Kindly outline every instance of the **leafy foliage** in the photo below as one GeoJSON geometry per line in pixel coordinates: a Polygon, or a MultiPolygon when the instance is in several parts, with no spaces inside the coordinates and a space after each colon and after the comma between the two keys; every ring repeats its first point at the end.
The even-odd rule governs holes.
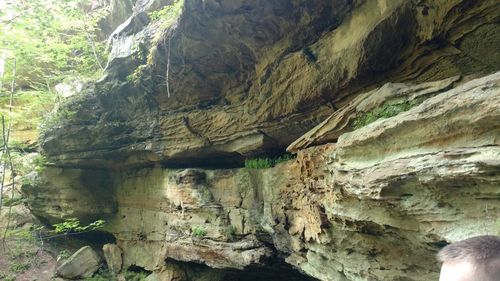
{"type": "Polygon", "coordinates": [[[64,249],[60,251],[59,251],[58,255],[58,259],[66,260],[67,259],[71,256],[71,254],[68,250],[64,249]]]}
{"type": "Polygon", "coordinates": [[[129,271],[125,271],[123,274],[123,275],[127,281],[141,281],[145,280],[148,275],[148,273],[146,272],[139,272],[129,271]]]}
{"type": "MultiPolygon", "coordinates": [[[[92,77],[100,73],[99,61],[103,59],[105,44],[96,40],[97,23],[105,11],[97,10],[90,12],[84,12],[85,0],[67,0],[63,1],[55,0],[17,1],[6,1],[0,12],[0,45],[11,52],[11,57],[16,57],[18,73],[17,79],[20,86],[36,89],[47,88],[47,84],[52,85],[61,81],[70,74],[77,76],[85,76],[92,77]]],[[[5,79],[10,80],[10,76],[5,79]]]]}
{"type": "Polygon", "coordinates": [[[280,163],[294,159],[295,157],[294,155],[286,153],[279,157],[275,158],[264,158],[246,159],[245,162],[245,168],[254,169],[262,169],[274,167],[276,165],[280,163]]]}
{"type": "Polygon", "coordinates": [[[165,7],[160,10],[153,11],[149,13],[149,16],[151,20],[159,20],[163,21],[165,25],[169,25],[173,23],[174,20],[178,18],[178,17],[181,13],[183,5],[184,0],[178,0],[173,3],[173,4],[165,6],[165,7]]]}
{"type": "Polygon", "coordinates": [[[225,231],[225,235],[229,238],[231,239],[234,238],[237,232],[237,228],[235,226],[231,225],[227,227],[225,231]]]}
{"type": "Polygon", "coordinates": [[[363,115],[359,116],[354,120],[353,125],[353,129],[358,129],[367,125],[379,119],[392,117],[400,113],[408,110],[417,104],[419,102],[411,102],[407,101],[407,102],[398,103],[394,103],[386,102],[380,107],[370,112],[364,113],[363,115]]]}
{"type": "Polygon", "coordinates": [[[88,225],[84,226],[81,225],[79,219],[75,218],[70,218],[61,223],[55,224],[53,225],[55,233],[74,233],[90,231],[98,229],[104,227],[105,221],[103,220],[98,220],[93,222],[88,225]]]}
{"type": "Polygon", "coordinates": [[[101,268],[101,269],[91,277],[86,278],[83,280],[88,281],[106,281],[117,280],[115,276],[106,268],[101,268]]]}
{"type": "Polygon", "coordinates": [[[33,163],[35,167],[35,171],[39,173],[43,171],[45,168],[46,167],[51,164],[47,158],[43,155],[42,154],[38,154],[33,160],[33,163]]]}
{"type": "Polygon", "coordinates": [[[8,197],[7,197],[3,199],[3,205],[6,206],[13,206],[21,204],[21,203],[26,202],[25,198],[24,198],[21,196],[16,196],[12,198],[8,197]]]}
{"type": "Polygon", "coordinates": [[[11,271],[16,273],[20,273],[25,271],[31,267],[31,265],[30,263],[20,262],[15,262],[11,264],[10,269],[11,271]]]}
{"type": "Polygon", "coordinates": [[[268,158],[257,158],[255,159],[246,159],[245,162],[245,167],[251,169],[259,169],[270,168],[274,166],[274,163],[272,159],[268,158]]]}
{"type": "MultiPolygon", "coordinates": [[[[22,90],[15,93],[13,97],[13,105],[12,112],[9,113],[9,108],[6,106],[0,109],[0,113],[4,115],[7,123],[11,122],[12,126],[17,130],[22,131],[33,130],[37,128],[37,126],[44,116],[48,114],[56,101],[56,96],[44,90],[38,90],[24,91],[22,90]]],[[[5,95],[0,97],[0,104],[6,105],[9,104],[9,96],[5,95]]]]}
{"type": "MultiPolygon", "coordinates": [[[[94,276],[83,279],[86,281],[114,281],[118,279],[115,275],[108,270],[109,269],[101,268],[94,276]]],[[[137,272],[128,270],[126,271],[125,271],[121,274],[124,278],[125,280],[130,281],[141,281],[145,280],[149,273],[145,272],[137,272]]]]}
{"type": "Polygon", "coordinates": [[[8,273],[0,272],[0,280],[9,281],[14,281],[16,280],[16,276],[7,274],[8,273]]]}
{"type": "Polygon", "coordinates": [[[192,230],[192,235],[196,237],[202,238],[202,237],[206,236],[206,230],[200,227],[193,227],[192,230]]]}

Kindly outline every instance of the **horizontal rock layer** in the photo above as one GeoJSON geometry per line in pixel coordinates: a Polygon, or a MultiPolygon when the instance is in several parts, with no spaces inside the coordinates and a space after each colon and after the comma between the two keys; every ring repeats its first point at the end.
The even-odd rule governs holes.
{"type": "Polygon", "coordinates": [[[404,0],[332,1],[224,1],[185,0],[181,17],[171,19],[170,24],[150,19],[150,11],[172,5],[172,1],[139,1],[133,15],[113,33],[111,40],[113,48],[106,75],[96,84],[88,87],[86,94],[72,100],[53,119],[53,126],[42,135],[41,144],[50,159],[59,165],[78,167],[114,167],[163,163],[170,167],[240,166],[244,158],[264,153],[280,153],[293,141],[345,105],[359,93],[372,89],[384,82],[431,81],[461,75],[490,73],[498,69],[500,62],[496,46],[500,45],[498,20],[500,12],[496,1],[408,1],[404,0]]]}
{"type": "MultiPolygon", "coordinates": [[[[444,244],[475,235],[500,233],[498,214],[500,210],[500,72],[470,81],[457,78],[426,84],[388,84],[374,91],[408,101],[408,97],[417,97],[418,102],[394,116],[382,118],[356,129],[342,123],[324,123],[325,131],[317,130],[308,135],[307,146],[322,138],[321,132],[330,137],[339,128],[349,128],[326,144],[298,150],[297,158],[268,169],[188,169],[180,170],[157,167],[116,170],[99,170],[64,168],[48,168],[23,189],[30,195],[29,204],[36,214],[48,221],[74,216],[73,206],[89,206],[78,214],[90,220],[98,217],[107,219],[106,231],[114,234],[123,253],[123,268],[135,265],[160,273],[168,264],[166,260],[201,263],[209,266],[228,270],[263,267],[281,258],[308,276],[322,280],[437,280],[439,267],[433,256],[444,244]],[[60,188],[60,183],[73,182],[76,189],[60,188]]],[[[355,105],[365,104],[362,109],[371,110],[381,104],[370,94],[365,94],[355,105]]],[[[350,114],[329,120],[350,120],[367,112],[339,109],[350,114]]]]}

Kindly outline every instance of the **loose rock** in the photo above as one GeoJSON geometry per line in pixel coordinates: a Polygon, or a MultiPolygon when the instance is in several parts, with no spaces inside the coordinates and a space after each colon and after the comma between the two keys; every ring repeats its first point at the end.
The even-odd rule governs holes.
{"type": "Polygon", "coordinates": [[[98,269],[100,263],[100,259],[97,253],[89,246],[85,246],[80,249],[69,258],[62,265],[57,268],[56,274],[61,277],[69,279],[74,279],[91,277],[98,269]]]}

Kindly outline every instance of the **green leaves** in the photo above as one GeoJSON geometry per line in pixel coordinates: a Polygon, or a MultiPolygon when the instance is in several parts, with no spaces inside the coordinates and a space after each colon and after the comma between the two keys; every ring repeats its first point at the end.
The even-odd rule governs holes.
{"type": "Polygon", "coordinates": [[[420,102],[421,101],[412,101],[414,102],[406,101],[408,102],[396,103],[392,103],[388,102],[384,103],[381,107],[377,108],[370,112],[364,113],[356,118],[353,123],[353,129],[358,129],[367,125],[379,119],[392,117],[400,113],[408,110],[420,102]]]}
{"type": "Polygon", "coordinates": [[[85,232],[95,230],[104,227],[106,221],[102,220],[98,220],[93,222],[88,225],[84,226],[81,225],[79,219],[75,218],[70,218],[61,223],[55,224],[53,225],[55,233],[74,233],[85,232]]]}
{"type": "Polygon", "coordinates": [[[254,169],[262,169],[269,168],[273,167],[278,164],[295,158],[295,156],[291,154],[286,153],[277,158],[262,158],[246,159],[245,162],[245,168],[254,169]]]}
{"type": "Polygon", "coordinates": [[[153,11],[149,13],[149,16],[151,20],[162,20],[170,23],[174,21],[180,14],[182,10],[184,0],[178,0],[173,3],[173,4],[165,6],[165,7],[160,10],[153,11]]]}
{"type": "Polygon", "coordinates": [[[206,236],[206,230],[200,227],[193,227],[192,230],[192,235],[199,238],[202,238],[206,236]]]}
{"type": "MultiPolygon", "coordinates": [[[[97,59],[103,60],[104,48],[104,42],[96,42],[97,19],[103,15],[101,11],[93,11],[86,15],[82,8],[85,1],[77,0],[38,0],[36,1],[9,1],[5,7],[5,11],[0,17],[0,45],[2,49],[6,49],[11,52],[11,56],[17,59],[18,76],[17,80],[20,86],[38,89],[45,88],[47,83],[53,85],[61,81],[70,74],[76,76],[93,77],[100,74],[100,69],[97,59]],[[94,54],[92,43],[97,51],[97,58],[94,54]]],[[[9,81],[11,77],[6,76],[4,80],[9,81]]]]}

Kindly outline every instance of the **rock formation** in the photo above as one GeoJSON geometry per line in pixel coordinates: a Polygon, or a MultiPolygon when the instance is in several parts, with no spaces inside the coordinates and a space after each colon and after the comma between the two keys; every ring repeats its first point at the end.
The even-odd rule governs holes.
{"type": "Polygon", "coordinates": [[[100,259],[96,252],[91,248],[91,247],[87,246],[80,249],[70,257],[61,265],[57,269],[57,275],[64,278],[71,279],[87,278],[92,276],[96,272],[98,268],[100,263],[100,259]]]}
{"type": "Polygon", "coordinates": [[[151,278],[170,280],[201,280],[198,273],[217,276],[218,280],[231,280],[237,274],[265,280],[287,275],[287,280],[437,280],[439,266],[433,256],[444,244],[478,234],[500,234],[500,84],[499,27],[500,9],[495,1],[342,1],[242,1],[184,0],[182,11],[174,20],[152,20],[151,11],[180,4],[173,1],[137,1],[133,15],[112,34],[113,49],[106,74],[98,83],[87,85],[85,94],[72,99],[55,116],[57,125],[42,134],[41,144],[51,164],[24,186],[32,212],[50,224],[74,216],[88,222],[101,217],[107,221],[105,231],[113,234],[122,253],[123,270],[134,265],[155,273],[151,278]],[[266,169],[242,169],[244,159],[262,155],[270,157],[283,153],[287,147],[297,158],[266,169]]]}

